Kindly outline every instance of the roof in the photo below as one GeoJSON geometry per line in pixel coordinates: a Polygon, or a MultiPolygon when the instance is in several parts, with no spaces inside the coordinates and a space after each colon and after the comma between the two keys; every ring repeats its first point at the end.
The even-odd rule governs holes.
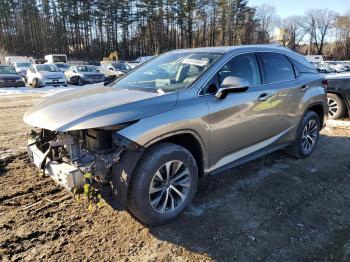
{"type": "Polygon", "coordinates": [[[208,52],[215,53],[230,54],[236,52],[272,52],[276,52],[284,54],[300,63],[309,68],[315,68],[310,62],[308,62],[304,56],[287,48],[277,44],[266,44],[264,45],[244,45],[230,46],[208,47],[181,49],[170,51],[170,53],[175,52],[173,53],[180,52],[208,52]]]}
{"type": "Polygon", "coordinates": [[[274,44],[267,44],[263,45],[247,45],[227,46],[207,47],[192,48],[182,49],[177,49],[169,52],[190,52],[188,51],[195,52],[207,52],[224,53],[228,53],[228,52],[240,49],[244,49],[265,50],[274,50],[279,49],[277,50],[291,51],[291,50],[282,46],[274,44]]]}

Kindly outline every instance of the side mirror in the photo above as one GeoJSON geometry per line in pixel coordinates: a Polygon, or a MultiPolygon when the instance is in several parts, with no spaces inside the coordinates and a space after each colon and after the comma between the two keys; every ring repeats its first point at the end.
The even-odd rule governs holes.
{"type": "Polygon", "coordinates": [[[243,92],[247,90],[249,86],[249,82],[245,79],[237,77],[233,77],[229,76],[224,79],[221,85],[221,88],[216,92],[215,96],[219,99],[225,99],[228,93],[234,93],[243,92]]]}
{"type": "Polygon", "coordinates": [[[109,69],[110,71],[114,71],[116,70],[112,67],[110,67],[109,69]]]}

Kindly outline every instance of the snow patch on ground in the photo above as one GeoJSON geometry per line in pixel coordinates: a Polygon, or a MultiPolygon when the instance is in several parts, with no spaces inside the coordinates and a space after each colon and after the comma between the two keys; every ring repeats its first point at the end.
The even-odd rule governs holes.
{"type": "Polygon", "coordinates": [[[78,89],[96,86],[103,86],[103,83],[99,83],[97,84],[91,84],[82,86],[68,85],[67,87],[63,86],[56,87],[50,86],[46,86],[41,88],[21,87],[0,88],[0,96],[7,96],[22,95],[26,95],[26,94],[30,95],[37,94],[45,96],[48,96],[56,94],[61,92],[70,90],[74,89],[78,89]]]}

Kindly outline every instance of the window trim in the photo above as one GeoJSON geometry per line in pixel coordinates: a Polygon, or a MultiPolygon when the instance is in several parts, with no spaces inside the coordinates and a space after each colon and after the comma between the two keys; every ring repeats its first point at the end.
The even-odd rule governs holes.
{"type": "MultiPolygon", "coordinates": [[[[279,51],[280,50],[269,50],[267,51],[261,50],[257,51],[248,51],[235,54],[231,55],[224,63],[225,64],[230,60],[239,55],[244,54],[251,53],[255,53],[258,58],[258,61],[260,61],[260,54],[263,53],[275,53],[280,54],[287,57],[288,61],[289,56],[284,53],[279,51]]],[[[214,95],[212,94],[201,94],[204,90],[203,91],[204,88],[215,74],[221,69],[221,67],[215,71],[205,82],[198,90],[196,95],[200,97],[203,96],[214,95]]],[[[265,76],[263,75],[262,81],[261,85],[251,86],[254,87],[258,87],[267,85],[272,84],[280,83],[284,83],[297,80],[301,77],[302,73],[301,72],[298,76],[291,80],[282,81],[271,83],[266,83],[265,76]]],[[[260,72],[263,73],[263,68],[264,67],[260,68],[260,72]]],[[[216,61],[216,62],[217,63],[219,60],[216,61]]]]}

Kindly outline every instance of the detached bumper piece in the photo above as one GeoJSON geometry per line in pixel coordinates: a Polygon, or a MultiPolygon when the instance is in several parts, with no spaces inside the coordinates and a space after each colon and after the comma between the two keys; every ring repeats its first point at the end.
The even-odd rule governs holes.
{"type": "Polygon", "coordinates": [[[36,144],[36,139],[28,139],[28,149],[29,155],[33,163],[40,169],[41,169],[45,160],[44,168],[42,169],[45,174],[51,177],[59,184],[64,187],[71,192],[75,188],[83,187],[84,183],[84,176],[82,171],[77,167],[72,164],[65,163],[52,160],[39,150],[36,144]]]}

